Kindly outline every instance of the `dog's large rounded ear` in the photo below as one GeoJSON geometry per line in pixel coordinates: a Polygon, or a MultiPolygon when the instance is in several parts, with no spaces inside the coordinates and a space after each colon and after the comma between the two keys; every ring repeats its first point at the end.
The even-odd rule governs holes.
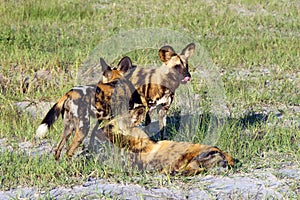
{"type": "Polygon", "coordinates": [[[100,62],[102,67],[102,82],[105,83],[109,82],[110,78],[111,80],[112,75],[112,71],[110,66],[106,64],[106,63],[103,58],[100,58],[100,62]]]}
{"type": "Polygon", "coordinates": [[[103,72],[109,69],[110,70],[111,70],[110,66],[106,64],[105,60],[102,58],[100,58],[100,63],[102,67],[102,72],[103,72]]]}
{"type": "Polygon", "coordinates": [[[182,50],[181,55],[184,55],[186,58],[187,59],[191,56],[192,56],[195,50],[195,44],[193,43],[191,43],[188,45],[182,50]]]}
{"type": "Polygon", "coordinates": [[[169,61],[170,60],[172,56],[176,55],[176,54],[173,48],[172,47],[167,45],[168,46],[163,46],[159,51],[159,56],[162,62],[166,62],[165,63],[169,61]]]}
{"type": "Polygon", "coordinates": [[[118,65],[118,70],[124,74],[129,70],[132,69],[132,63],[130,58],[126,56],[124,57],[123,57],[120,61],[118,65]]]}

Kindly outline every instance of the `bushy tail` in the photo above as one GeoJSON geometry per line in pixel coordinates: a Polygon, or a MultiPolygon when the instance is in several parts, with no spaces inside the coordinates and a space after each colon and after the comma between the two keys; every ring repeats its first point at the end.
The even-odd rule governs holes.
{"type": "Polygon", "coordinates": [[[63,109],[64,103],[68,97],[68,96],[66,93],[64,96],[60,98],[56,104],[50,109],[43,120],[39,126],[36,131],[36,134],[35,139],[39,139],[44,138],[51,125],[55,124],[54,123],[58,118],[63,109]]]}

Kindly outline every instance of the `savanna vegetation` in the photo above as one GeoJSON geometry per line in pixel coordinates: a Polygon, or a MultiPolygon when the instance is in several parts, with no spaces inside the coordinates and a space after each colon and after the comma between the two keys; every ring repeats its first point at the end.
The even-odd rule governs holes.
{"type": "MultiPolygon", "coordinates": [[[[224,176],[229,173],[247,172],[257,168],[281,168],[283,164],[289,163],[299,167],[300,151],[300,39],[300,5],[298,1],[254,1],[250,0],[234,1],[218,1],[214,0],[204,1],[129,1],[91,0],[87,1],[40,0],[12,1],[0,1],[0,81],[1,85],[0,104],[0,138],[5,138],[14,151],[3,148],[0,159],[1,190],[10,189],[18,185],[34,186],[42,188],[48,188],[60,185],[80,184],[90,177],[104,178],[113,181],[137,183],[149,187],[153,185],[167,185],[186,181],[186,177],[155,176],[150,172],[142,172],[119,165],[112,157],[103,163],[98,157],[77,156],[70,160],[62,158],[58,163],[50,153],[39,156],[29,156],[18,149],[18,142],[33,141],[36,129],[41,121],[41,117],[32,117],[18,109],[15,103],[26,100],[33,102],[49,101],[54,102],[74,85],[81,84],[77,78],[78,72],[86,59],[93,53],[98,44],[123,31],[145,28],[164,28],[188,34],[194,37],[210,56],[217,72],[221,78],[228,114],[218,133],[219,137],[215,144],[241,161],[238,167],[224,172],[224,176]]],[[[202,80],[200,84],[190,83],[197,93],[199,99],[198,103],[203,112],[200,125],[197,123],[197,134],[190,139],[200,143],[208,132],[207,125],[213,116],[210,111],[212,97],[206,80],[202,80]]],[[[135,64],[143,66],[159,61],[156,50],[146,49],[127,52],[135,64]]],[[[61,119],[48,134],[48,139],[54,146],[59,139],[63,127],[61,119]]],[[[175,103],[169,116],[178,111],[175,103]]],[[[196,71],[195,66],[191,57],[191,71],[196,71]]],[[[119,60],[108,60],[109,64],[119,60]]],[[[169,126],[169,131],[174,130],[169,126]]],[[[108,151],[111,155],[113,150],[108,151]]],[[[217,173],[213,171],[207,173],[217,173]]]]}

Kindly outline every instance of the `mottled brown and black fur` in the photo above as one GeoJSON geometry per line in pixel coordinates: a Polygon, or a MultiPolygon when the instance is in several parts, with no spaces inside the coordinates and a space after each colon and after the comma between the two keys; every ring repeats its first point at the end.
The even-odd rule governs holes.
{"type": "Polygon", "coordinates": [[[117,111],[117,109],[125,109],[128,113],[130,96],[133,92],[126,84],[130,82],[125,78],[127,71],[131,70],[132,66],[131,60],[127,57],[124,57],[119,63],[117,68],[112,68],[106,64],[104,60],[100,59],[102,67],[103,79],[96,85],[79,86],[73,88],[59,99],[55,105],[48,112],[38,128],[36,132],[36,139],[43,137],[52,124],[56,121],[61,113],[64,121],[64,130],[62,134],[60,142],[59,142],[55,151],[55,157],[58,161],[63,147],[73,132],[75,132],[73,140],[67,150],[67,154],[70,158],[74,153],[74,152],[86,136],[90,128],[90,117],[97,118],[100,124],[103,119],[109,119],[113,117],[117,111]],[[128,99],[120,99],[122,98],[128,97],[128,99]]]}
{"type": "Polygon", "coordinates": [[[166,115],[168,111],[173,100],[175,91],[179,86],[180,84],[188,82],[190,80],[191,76],[189,72],[188,60],[194,52],[195,48],[195,44],[191,43],[184,48],[180,54],[177,54],[171,46],[163,46],[159,51],[159,56],[164,65],[158,68],[136,68],[133,73],[130,79],[136,90],[136,93],[140,96],[141,102],[135,102],[138,104],[142,104],[146,108],[145,121],[146,126],[152,122],[149,115],[149,111],[156,107],[159,107],[159,125],[160,129],[161,137],[163,137],[165,129],[166,123],[166,115]]]}
{"type": "MultiPolygon", "coordinates": [[[[64,131],[60,141],[55,152],[55,159],[59,159],[61,151],[66,142],[74,131],[75,135],[71,144],[67,151],[67,156],[71,157],[76,149],[81,143],[89,131],[90,123],[90,117],[96,117],[100,121],[104,119],[111,120],[100,128],[101,132],[94,133],[99,137],[104,136],[110,141],[120,147],[127,149],[137,165],[142,169],[146,169],[157,170],[171,174],[180,173],[187,175],[196,174],[202,172],[206,169],[217,165],[222,167],[234,165],[233,158],[229,155],[216,147],[206,145],[164,140],[158,142],[152,141],[144,131],[134,126],[143,119],[149,107],[143,106],[133,108],[133,99],[137,98],[132,96],[134,89],[129,81],[125,78],[128,71],[132,69],[130,58],[126,57],[121,60],[116,69],[112,69],[102,59],[101,62],[103,74],[103,79],[96,85],[82,86],[73,88],[61,98],[58,101],[49,111],[37,130],[37,138],[42,137],[52,124],[53,124],[61,113],[64,120],[64,131]]],[[[151,84],[150,88],[156,86],[151,84]]]]}
{"type": "MultiPolygon", "coordinates": [[[[134,165],[135,163],[140,169],[160,171],[169,174],[173,174],[180,173],[184,175],[192,175],[200,173],[215,166],[224,167],[229,166],[234,167],[234,160],[230,155],[216,147],[207,145],[187,142],[179,142],[167,140],[163,140],[156,142],[150,139],[148,135],[144,131],[137,127],[132,127],[128,126],[129,122],[126,114],[114,119],[104,126],[103,129],[104,134],[110,141],[118,146],[118,147],[126,149],[131,157],[134,165]]],[[[140,110],[145,108],[139,108],[138,110],[139,114],[131,113],[133,115],[139,115],[143,113],[140,110]]],[[[136,112],[137,110],[131,111],[136,112]]]]}

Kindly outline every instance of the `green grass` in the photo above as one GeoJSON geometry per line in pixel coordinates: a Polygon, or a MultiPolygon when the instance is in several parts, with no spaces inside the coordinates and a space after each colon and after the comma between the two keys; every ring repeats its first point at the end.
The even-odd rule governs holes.
{"type": "MultiPolygon", "coordinates": [[[[247,171],[260,166],[280,167],[280,162],[300,159],[300,133],[298,125],[286,123],[287,120],[300,121],[299,112],[293,111],[293,106],[300,107],[300,53],[299,49],[300,23],[299,9],[300,5],[297,1],[280,1],[272,0],[265,3],[248,0],[242,1],[177,1],[168,3],[160,1],[129,1],[125,3],[121,1],[100,1],[92,0],[85,2],[77,0],[69,1],[56,0],[48,1],[41,0],[17,1],[3,1],[0,5],[0,68],[0,72],[6,79],[4,90],[0,95],[0,138],[8,138],[14,146],[19,141],[31,141],[41,119],[32,118],[16,109],[13,103],[26,99],[33,101],[55,101],[77,83],[76,74],[83,61],[92,54],[97,45],[114,35],[127,30],[156,27],[187,33],[195,38],[209,54],[218,72],[222,73],[222,78],[226,100],[231,115],[220,131],[220,136],[217,145],[239,159],[243,164],[237,171],[247,171]],[[260,122],[241,125],[242,118],[252,112],[263,113],[267,108],[271,113],[269,122],[260,122]],[[39,80],[33,84],[34,74],[41,69],[51,71],[51,80],[39,80]],[[277,110],[283,111],[283,118],[278,118],[271,114],[277,110]],[[30,89],[24,89],[24,80],[29,77],[30,89]],[[271,155],[267,160],[265,154],[271,155]],[[264,69],[268,70],[265,74],[264,69]]],[[[143,178],[138,178],[140,173],[133,170],[129,172],[117,165],[100,163],[97,159],[74,158],[71,162],[64,159],[56,163],[52,155],[31,158],[17,151],[10,152],[2,152],[0,158],[1,189],[9,189],[21,184],[47,188],[62,184],[79,184],[91,176],[106,178],[113,181],[133,182],[145,185],[171,185],[179,179],[184,182],[185,178],[181,177],[155,176],[151,173],[143,172],[143,178]]],[[[207,81],[201,80],[201,84],[192,86],[201,98],[200,104],[207,116],[193,141],[200,142],[205,138],[211,101],[207,81]]],[[[154,62],[159,63],[156,50],[138,50],[132,52],[128,52],[134,63],[142,66],[154,62]]],[[[62,127],[61,119],[49,135],[54,145],[58,140],[62,127]]],[[[117,63],[113,59],[107,63],[117,63]]],[[[193,72],[195,66],[191,65],[193,72]]]]}

